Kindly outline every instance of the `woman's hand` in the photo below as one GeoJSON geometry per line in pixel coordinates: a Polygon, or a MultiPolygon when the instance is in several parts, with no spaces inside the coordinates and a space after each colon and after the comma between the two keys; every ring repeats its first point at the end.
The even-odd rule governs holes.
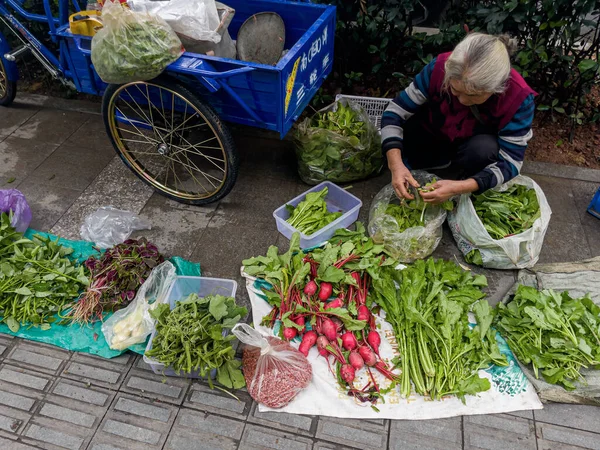
{"type": "Polygon", "coordinates": [[[478,189],[478,183],[473,179],[469,179],[458,181],[448,180],[441,180],[428,187],[434,189],[428,192],[424,191],[421,192],[421,196],[426,203],[436,204],[440,204],[448,200],[455,195],[474,192],[478,189]]]}
{"type": "Polygon", "coordinates": [[[413,177],[409,169],[404,164],[401,159],[400,150],[394,149],[387,152],[388,165],[392,174],[392,185],[399,198],[414,199],[414,196],[410,193],[409,188],[411,186],[417,189],[420,185],[413,177]]]}

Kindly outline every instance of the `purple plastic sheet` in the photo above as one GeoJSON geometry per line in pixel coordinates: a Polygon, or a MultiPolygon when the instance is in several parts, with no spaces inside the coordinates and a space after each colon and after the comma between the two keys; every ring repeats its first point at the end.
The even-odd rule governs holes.
{"type": "Polygon", "coordinates": [[[12,212],[13,215],[11,225],[19,232],[25,232],[29,226],[32,219],[32,213],[24,195],[18,189],[11,189],[7,190],[0,190],[0,212],[8,213],[12,212]]]}

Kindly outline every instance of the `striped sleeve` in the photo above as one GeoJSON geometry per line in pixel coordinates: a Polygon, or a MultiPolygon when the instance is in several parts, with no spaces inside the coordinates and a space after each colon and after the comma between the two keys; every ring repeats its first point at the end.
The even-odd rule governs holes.
{"type": "Polygon", "coordinates": [[[384,153],[391,149],[396,148],[402,149],[403,137],[403,127],[405,122],[416,112],[419,107],[427,102],[430,82],[436,59],[434,59],[416,76],[414,81],[390,103],[383,114],[381,122],[381,130],[382,148],[384,153]]]}
{"type": "Polygon", "coordinates": [[[479,193],[507,182],[519,174],[523,164],[525,152],[529,141],[532,137],[533,133],[531,128],[535,110],[534,97],[531,93],[523,102],[509,123],[499,131],[498,139],[499,147],[499,161],[490,165],[473,177],[477,181],[479,188],[479,193]]]}

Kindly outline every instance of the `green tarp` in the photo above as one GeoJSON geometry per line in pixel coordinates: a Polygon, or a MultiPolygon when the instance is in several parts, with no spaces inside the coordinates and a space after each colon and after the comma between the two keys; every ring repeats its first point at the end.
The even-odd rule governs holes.
{"type": "MultiPolygon", "coordinates": [[[[97,322],[92,325],[83,326],[75,324],[71,325],[61,325],[53,324],[50,329],[44,331],[38,328],[23,326],[14,334],[5,323],[0,323],[0,333],[8,334],[25,339],[54,345],[68,350],[88,353],[106,358],[112,358],[120,355],[125,352],[111,350],[105,340],[101,330],[102,322],[97,322]]],[[[90,256],[100,254],[89,241],[74,241],[63,239],[51,234],[28,229],[24,236],[30,238],[36,234],[56,240],[58,237],[60,245],[72,248],[74,252],[68,257],[80,263],[84,261],[90,256]]],[[[177,275],[182,276],[201,276],[200,264],[191,262],[179,257],[172,257],[169,261],[175,266],[177,275]]],[[[136,353],[143,354],[147,343],[142,343],[129,348],[136,353]]]]}

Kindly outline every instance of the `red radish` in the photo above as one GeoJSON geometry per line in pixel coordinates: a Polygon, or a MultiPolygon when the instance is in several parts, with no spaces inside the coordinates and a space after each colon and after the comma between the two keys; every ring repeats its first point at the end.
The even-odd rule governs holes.
{"type": "Polygon", "coordinates": [[[360,354],[356,351],[352,351],[349,355],[349,359],[348,357],[349,362],[355,370],[359,370],[363,368],[364,366],[364,361],[360,354]]]}
{"type": "Polygon", "coordinates": [[[328,357],[329,353],[326,348],[326,347],[330,345],[329,341],[325,336],[321,335],[317,337],[317,345],[319,353],[321,356],[328,357]]]}
{"type": "Polygon", "coordinates": [[[352,384],[355,378],[355,370],[353,366],[349,364],[343,364],[341,368],[340,373],[341,377],[346,383],[351,384],[352,384]]]}
{"type": "Polygon", "coordinates": [[[381,339],[379,334],[376,330],[372,330],[368,333],[367,340],[368,343],[375,353],[379,356],[379,347],[381,343],[381,339]]]}
{"type": "Polygon", "coordinates": [[[327,282],[323,282],[320,284],[320,288],[318,296],[321,301],[325,301],[329,299],[331,297],[333,290],[332,284],[327,282]]]}
{"type": "Polygon", "coordinates": [[[283,333],[284,339],[288,340],[288,341],[293,339],[295,338],[297,334],[297,330],[295,328],[291,327],[287,328],[284,328],[283,333]]]}
{"type": "Polygon", "coordinates": [[[357,320],[362,321],[368,322],[370,320],[371,314],[367,306],[363,305],[358,308],[357,320]]]}
{"type": "Polygon", "coordinates": [[[311,280],[305,285],[304,289],[304,293],[308,296],[312,296],[316,294],[318,287],[315,281],[311,280]]]}
{"type": "Polygon", "coordinates": [[[336,328],[336,332],[340,332],[341,331],[343,327],[343,323],[339,319],[334,317],[335,318],[331,318],[332,322],[335,324],[336,328]]]}
{"type": "Polygon", "coordinates": [[[358,351],[360,355],[363,359],[366,365],[371,367],[375,366],[377,362],[377,358],[373,352],[368,346],[364,345],[364,346],[359,347],[358,351]]]}
{"type": "Polygon", "coordinates": [[[348,331],[342,335],[342,346],[347,350],[355,350],[358,345],[356,338],[353,333],[348,331]]]}
{"type": "Polygon", "coordinates": [[[324,319],[321,326],[321,331],[329,341],[336,341],[337,337],[337,332],[335,324],[329,319],[324,319]]]}
{"type": "Polygon", "coordinates": [[[298,325],[302,327],[302,328],[300,331],[301,333],[305,331],[305,320],[304,316],[298,316],[292,321],[298,325]]]}
{"type": "Polygon", "coordinates": [[[307,356],[311,348],[316,344],[317,340],[317,336],[316,332],[311,330],[306,332],[303,336],[301,343],[298,350],[306,356],[307,356]]]}
{"type": "Polygon", "coordinates": [[[341,308],[343,305],[343,301],[339,298],[337,298],[332,301],[326,304],[324,309],[326,310],[336,308],[341,308]]]}

